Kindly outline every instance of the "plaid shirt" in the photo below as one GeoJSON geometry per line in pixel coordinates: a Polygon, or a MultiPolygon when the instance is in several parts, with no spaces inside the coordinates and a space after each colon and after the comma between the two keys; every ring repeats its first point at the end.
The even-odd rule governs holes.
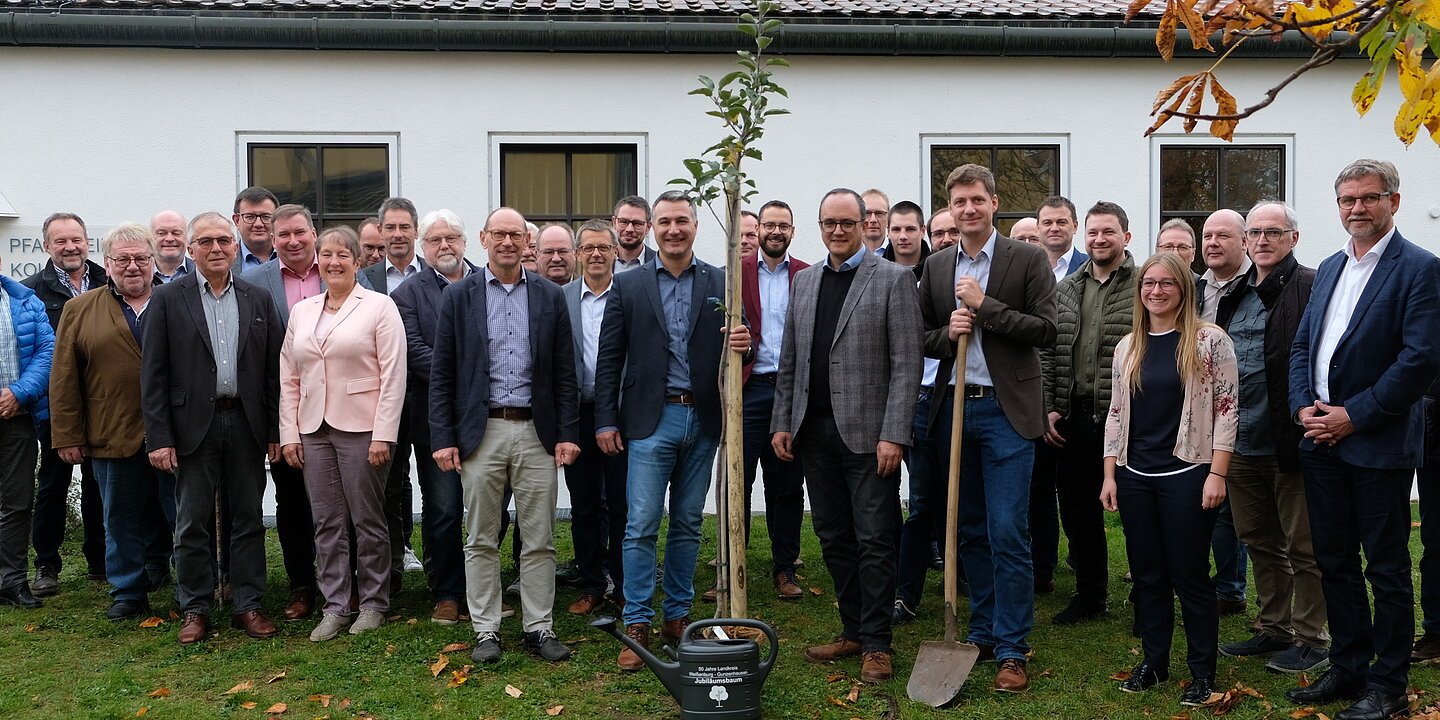
{"type": "Polygon", "coordinates": [[[19,356],[19,350],[10,308],[9,294],[0,289],[0,387],[8,387],[17,381],[20,377],[19,356]]]}
{"type": "Polygon", "coordinates": [[[86,272],[82,273],[80,287],[77,289],[71,281],[68,273],[55,266],[55,271],[60,283],[72,297],[76,297],[90,289],[90,275],[86,266],[86,272]]]}

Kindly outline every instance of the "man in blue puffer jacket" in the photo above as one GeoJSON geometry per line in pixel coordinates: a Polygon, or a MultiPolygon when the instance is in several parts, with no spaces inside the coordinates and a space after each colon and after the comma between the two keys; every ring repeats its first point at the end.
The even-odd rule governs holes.
{"type": "Polygon", "coordinates": [[[28,546],[38,450],[36,424],[48,417],[47,395],[54,345],[54,335],[42,303],[33,291],[8,277],[0,276],[0,605],[14,605],[31,609],[41,607],[41,602],[31,593],[27,579],[28,546]]]}

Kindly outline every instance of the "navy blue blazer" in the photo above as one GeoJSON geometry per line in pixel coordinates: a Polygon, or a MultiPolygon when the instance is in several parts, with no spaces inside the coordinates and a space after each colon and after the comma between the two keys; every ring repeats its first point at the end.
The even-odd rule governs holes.
{"type": "MultiPolygon", "coordinates": [[[[657,277],[660,265],[656,257],[635,270],[615,275],[603,320],[596,365],[595,398],[595,427],[618,427],[623,439],[644,438],[653,434],[666,404],[668,337],[657,277]],[[625,363],[631,351],[636,354],[635,362],[625,363]]],[[[696,258],[691,297],[688,354],[692,390],[702,431],[717,438],[720,434],[722,417],[718,378],[720,361],[726,349],[725,316],[720,306],[725,296],[723,271],[696,258]]]]}
{"type": "MultiPolygon", "coordinates": [[[[440,298],[429,368],[429,421],[432,449],[458,447],[462,459],[471,455],[481,442],[488,421],[489,401],[489,368],[486,293],[483,272],[476,272],[445,288],[440,298]]],[[[579,386],[575,376],[573,344],[569,317],[561,287],[536,274],[523,270],[527,288],[530,351],[532,358],[532,409],[537,436],[551,455],[557,442],[578,442],[579,386]]],[[[414,278],[399,289],[407,288],[414,278]]]]}
{"type": "Polygon", "coordinates": [[[1089,258],[1088,254],[1076,246],[1066,273],[1067,275],[1072,274],[1080,268],[1089,258]]]}
{"type": "MultiPolygon", "coordinates": [[[[427,267],[391,294],[405,327],[407,340],[407,408],[409,412],[411,443],[430,448],[430,439],[428,399],[432,350],[434,344],[436,323],[443,289],[436,273],[427,267]]],[[[472,273],[479,271],[473,264],[464,260],[472,273]]]]}
{"type": "MultiPolygon", "coordinates": [[[[1403,238],[1397,229],[1363,291],[1347,329],[1333,355],[1329,375],[1331,404],[1345,407],[1356,431],[1334,447],[1342,461],[1360,467],[1380,469],[1416,468],[1423,463],[1423,412],[1420,400],[1440,371],[1440,259],[1403,238]]],[[[1292,416],[1315,401],[1313,367],[1329,302],[1348,257],[1342,250],[1329,257],[1318,267],[1312,293],[1301,320],[1290,354],[1289,410],[1292,416]]],[[[1312,440],[1301,439],[1301,450],[1314,450],[1312,440]]]]}

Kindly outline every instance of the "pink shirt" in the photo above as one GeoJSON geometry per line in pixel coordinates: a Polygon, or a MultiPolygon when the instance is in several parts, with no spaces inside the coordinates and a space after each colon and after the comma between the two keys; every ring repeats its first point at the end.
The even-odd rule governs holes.
{"type": "Polygon", "coordinates": [[[300,275],[281,263],[280,272],[285,291],[288,309],[293,311],[295,305],[302,300],[320,294],[322,290],[321,276],[318,267],[318,260],[313,260],[305,275],[300,275]]]}

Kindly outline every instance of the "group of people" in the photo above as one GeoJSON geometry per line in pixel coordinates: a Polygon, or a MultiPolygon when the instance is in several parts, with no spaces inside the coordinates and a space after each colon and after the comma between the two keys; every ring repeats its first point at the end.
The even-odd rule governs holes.
{"type": "MultiPolygon", "coordinates": [[[[811,266],[788,254],[797,229],[791,206],[776,199],[740,219],[743,325],[725,327],[723,270],[696,257],[697,206],[681,191],[618,200],[611,219],[536,227],[511,207],[493,210],[478,233],[486,264],[466,260],[466,222],[448,209],[420,215],[411,201],[390,197],[357,232],[341,225],[317,232],[310,212],[257,187],[239,193],[230,216],[208,211],[188,220],[171,211],[109,231],[93,264],[82,219],[55,213],[42,228],[50,263],[22,284],[0,277],[0,480],[0,603],[32,607],[60,589],[56,532],[41,529],[45,493],[68,487],[74,464],[95,481],[114,620],[138,617],[174,568],[182,645],[205,640],[223,582],[235,627],[258,639],[278,632],[260,606],[266,579],[260,507],[268,461],[290,594],[282,615],[300,621],[321,607],[314,642],[382,626],[408,553],[411,449],[420,481],[423,564],[438,624],[472,623],[477,663],[501,658],[501,543],[514,497],[523,646],[551,662],[571,655],[552,630],[556,567],[553,539],[559,468],[571,495],[579,596],[567,611],[586,616],[612,600],[636,643],[678,639],[690,621],[703,510],[721,430],[720,362],[727,351],[742,364],[746,496],[762,467],[774,591],[785,601],[804,597],[796,577],[805,489],[841,620],[836,640],[804,651],[814,663],[859,656],[864,681],[892,678],[892,627],[913,620],[943,527],[950,444],[961,439],[960,568],[970,605],[968,638],[996,668],[995,690],[1025,691],[1035,593],[1053,591],[1058,524],[1067,535],[1077,594],[1054,622],[1075,624],[1105,615],[1109,570],[1103,511],[1121,513],[1143,659],[1119,689],[1139,693],[1168,680],[1175,597],[1181,603],[1191,679],[1180,701],[1201,706],[1216,687],[1216,656],[1264,655],[1279,672],[1329,671],[1288,695],[1297,703],[1355,702],[1336,717],[1377,720],[1404,706],[1409,661],[1440,658],[1440,630],[1414,642],[1408,545],[1410,476],[1421,469],[1422,514],[1435,503],[1433,400],[1440,367],[1440,261],[1394,229],[1400,178],[1389,162],[1357,160],[1334,183],[1347,245],[1314,271],[1296,262],[1297,214],[1278,200],[1209,216],[1198,242],[1184,221],[1167,222],[1137,269],[1125,209],[1101,200],[1080,217],[1071,200],[1053,196],[1003,236],[994,223],[1001,202],[988,168],[964,164],[946,178],[947,206],[927,218],[918,204],[840,187],[823,195],[817,221],[826,256],[811,266]],[[1228,516],[1253,565],[1259,610],[1251,638],[1220,645],[1217,621],[1227,602],[1208,572],[1217,519],[1228,516]],[[35,507],[36,582],[27,573],[31,505],[35,507]],[[910,476],[909,516],[901,522],[900,465],[910,476]],[[668,514],[665,549],[657,569],[660,518],[668,514]],[[955,402],[964,403],[964,427],[951,427],[955,402]]],[[[1426,621],[1440,624],[1440,587],[1426,583],[1426,621]]],[[[627,671],[644,665],[628,648],[616,660],[627,671]]],[[[1235,564],[1234,539],[1215,560],[1235,564]]]]}

